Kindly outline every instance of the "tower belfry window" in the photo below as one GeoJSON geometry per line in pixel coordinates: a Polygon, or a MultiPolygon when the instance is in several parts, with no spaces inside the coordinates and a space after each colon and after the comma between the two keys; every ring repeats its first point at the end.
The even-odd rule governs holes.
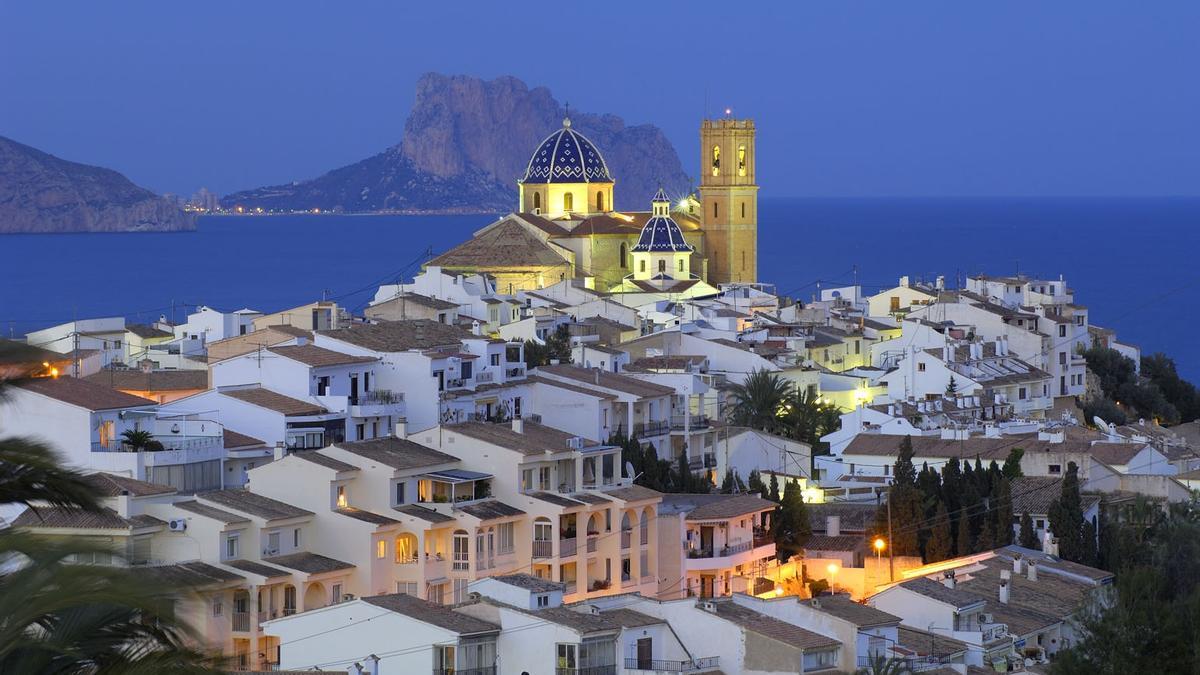
{"type": "Polygon", "coordinates": [[[737,156],[737,175],[741,177],[746,176],[746,149],[745,145],[739,145],[737,156]]]}
{"type": "Polygon", "coordinates": [[[659,260],[658,263],[658,271],[661,273],[665,273],[666,261],[664,260],[659,260]]]}
{"type": "Polygon", "coordinates": [[[746,217],[746,206],[745,202],[741,202],[741,217],[744,218],[746,217]]]}
{"type": "Polygon", "coordinates": [[[646,270],[646,261],[642,259],[639,266],[640,272],[644,273],[646,270]]]}
{"type": "Polygon", "coordinates": [[[712,157],[711,168],[712,176],[720,176],[720,164],[721,160],[720,155],[720,146],[714,145],[712,149],[712,157]]]}
{"type": "Polygon", "coordinates": [[[563,196],[564,211],[573,211],[573,193],[567,192],[563,196]]]}
{"type": "Polygon", "coordinates": [[[536,192],[533,195],[533,205],[535,212],[540,211],[541,205],[540,193],[536,192]]]}
{"type": "Polygon", "coordinates": [[[627,246],[625,243],[621,243],[619,250],[619,260],[621,268],[627,268],[627,246]]]}
{"type": "Polygon", "coordinates": [[[604,196],[603,191],[598,191],[596,194],[596,205],[597,211],[604,211],[604,196]]]}

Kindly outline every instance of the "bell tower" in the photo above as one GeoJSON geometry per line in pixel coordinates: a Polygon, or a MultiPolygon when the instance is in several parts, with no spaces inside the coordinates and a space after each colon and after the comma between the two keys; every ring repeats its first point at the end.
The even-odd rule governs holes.
{"type": "Polygon", "coordinates": [[[757,187],[755,175],[755,127],[752,119],[719,118],[703,120],[700,132],[701,167],[700,196],[709,282],[713,284],[736,282],[757,282],[757,187]]]}

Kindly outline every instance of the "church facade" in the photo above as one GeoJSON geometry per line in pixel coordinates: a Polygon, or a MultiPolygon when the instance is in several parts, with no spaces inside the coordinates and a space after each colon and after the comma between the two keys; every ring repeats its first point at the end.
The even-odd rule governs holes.
{"type": "Polygon", "coordinates": [[[724,118],[703,121],[700,131],[702,165],[699,193],[672,201],[661,189],[653,196],[647,196],[648,211],[618,212],[612,208],[616,182],[599,148],[572,127],[569,119],[537,146],[518,185],[518,209],[473,233],[472,238],[426,263],[453,272],[488,274],[495,278],[497,291],[510,294],[522,290],[534,290],[567,280],[581,280],[587,287],[617,294],[653,294],[657,296],[692,297],[716,294],[718,283],[754,283],[757,279],[757,186],[755,182],[755,128],[752,120],[724,118]]]}

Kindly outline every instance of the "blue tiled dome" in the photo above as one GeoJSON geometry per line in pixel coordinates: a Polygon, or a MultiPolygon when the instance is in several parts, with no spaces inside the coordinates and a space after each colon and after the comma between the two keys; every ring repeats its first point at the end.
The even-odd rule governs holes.
{"type": "Polygon", "coordinates": [[[652,200],[653,211],[652,216],[643,227],[638,241],[632,249],[633,252],[664,252],[685,253],[694,251],[694,247],[687,243],[679,226],[670,216],[669,201],[661,187],[652,200]]]}
{"type": "Polygon", "coordinates": [[[590,140],[570,128],[571,124],[569,119],[565,119],[563,127],[545,139],[535,151],[529,163],[522,183],[573,183],[590,182],[609,183],[613,181],[603,157],[590,140]]]}

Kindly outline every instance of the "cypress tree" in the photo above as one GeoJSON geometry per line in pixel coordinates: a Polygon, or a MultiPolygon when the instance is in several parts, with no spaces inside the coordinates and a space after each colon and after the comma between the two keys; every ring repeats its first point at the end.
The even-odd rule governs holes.
{"type": "Polygon", "coordinates": [[[1023,448],[1013,448],[1010,451],[1004,463],[1002,470],[1004,474],[1010,481],[1023,475],[1020,463],[1024,453],[1023,448]]]}
{"type": "Polygon", "coordinates": [[[772,501],[776,502],[777,504],[781,502],[780,490],[777,476],[774,472],[770,474],[769,485],[769,491],[768,498],[772,501]]]}
{"type": "Polygon", "coordinates": [[[1010,545],[1013,540],[1013,526],[1014,516],[1011,491],[1011,483],[1007,476],[1002,474],[999,479],[996,491],[994,518],[996,535],[995,546],[1000,547],[1010,545]]]}
{"type": "Polygon", "coordinates": [[[960,513],[959,517],[957,521],[956,533],[955,554],[958,556],[968,555],[972,552],[969,520],[965,513],[960,513]]]}
{"type": "Polygon", "coordinates": [[[1085,541],[1084,525],[1078,476],[1078,466],[1073,462],[1069,462],[1066,474],[1063,479],[1061,495],[1048,508],[1049,529],[1058,540],[1059,555],[1066,560],[1082,563],[1092,557],[1087,551],[1094,549],[1094,534],[1091,542],[1085,541]]]}
{"type": "MultiPolygon", "coordinates": [[[[892,485],[886,497],[891,504],[891,516],[893,524],[893,540],[891,544],[894,555],[909,556],[921,556],[919,525],[924,519],[924,508],[922,504],[922,496],[917,485],[917,475],[912,461],[913,453],[911,438],[905,435],[898,449],[897,461],[894,466],[892,485]],[[900,528],[894,527],[899,522],[900,528]]],[[[879,506],[876,516],[876,531],[882,533],[887,531],[887,504],[879,506]]]]}
{"type": "Polygon", "coordinates": [[[760,472],[754,468],[748,475],[747,484],[748,492],[756,494],[765,499],[769,497],[767,486],[762,481],[760,472]]]}
{"type": "Polygon", "coordinates": [[[732,469],[727,468],[725,475],[723,479],[720,491],[723,494],[733,494],[736,490],[736,485],[732,469]]]}
{"type": "Polygon", "coordinates": [[[811,536],[811,526],[799,484],[792,480],[785,487],[782,504],[777,519],[778,525],[775,529],[775,539],[778,559],[783,562],[800,553],[811,536]]]}
{"type": "Polygon", "coordinates": [[[1033,526],[1033,522],[1029,512],[1022,513],[1020,524],[1020,533],[1018,542],[1020,546],[1031,549],[1040,550],[1040,546],[1035,532],[1033,526]]]}
{"type": "Polygon", "coordinates": [[[952,537],[950,517],[944,502],[939,501],[936,508],[936,512],[930,530],[930,535],[926,546],[924,559],[927,564],[941,561],[951,557],[954,544],[952,537]]]}

